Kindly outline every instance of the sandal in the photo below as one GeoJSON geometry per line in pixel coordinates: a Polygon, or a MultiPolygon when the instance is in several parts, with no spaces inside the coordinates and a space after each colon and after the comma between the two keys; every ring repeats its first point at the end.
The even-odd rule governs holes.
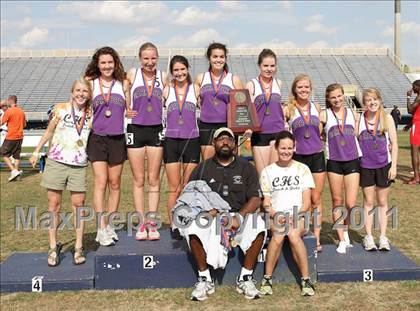
{"type": "Polygon", "coordinates": [[[74,253],[73,264],[76,265],[80,265],[85,263],[86,259],[84,253],[84,249],[83,247],[77,248],[75,246],[74,253]]]}
{"type": "Polygon", "coordinates": [[[419,179],[417,179],[413,177],[413,178],[407,181],[406,184],[409,185],[415,185],[420,184],[420,183],[419,179]]]}
{"type": "Polygon", "coordinates": [[[60,255],[61,247],[62,247],[60,243],[56,244],[56,247],[52,248],[50,247],[48,252],[48,256],[47,263],[48,261],[48,266],[53,267],[55,267],[59,265],[60,261],[60,255]],[[49,262],[53,262],[52,264],[49,262]],[[56,254],[55,255],[55,256],[52,255],[56,254]]]}
{"type": "Polygon", "coordinates": [[[322,252],[322,245],[321,244],[317,244],[316,246],[316,250],[318,253],[322,252]]]}

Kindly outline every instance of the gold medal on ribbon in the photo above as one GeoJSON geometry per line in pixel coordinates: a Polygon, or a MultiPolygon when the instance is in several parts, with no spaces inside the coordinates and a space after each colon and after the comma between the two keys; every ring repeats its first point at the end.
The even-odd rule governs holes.
{"type": "Polygon", "coordinates": [[[78,139],[80,140],[77,140],[77,146],[82,147],[83,147],[84,144],[82,139],[78,139]]]}
{"type": "Polygon", "coordinates": [[[108,119],[112,114],[112,112],[109,108],[105,110],[105,115],[108,119]]]}
{"type": "Polygon", "coordinates": [[[148,113],[149,112],[152,112],[153,110],[153,106],[150,104],[149,104],[146,109],[148,113]]]}

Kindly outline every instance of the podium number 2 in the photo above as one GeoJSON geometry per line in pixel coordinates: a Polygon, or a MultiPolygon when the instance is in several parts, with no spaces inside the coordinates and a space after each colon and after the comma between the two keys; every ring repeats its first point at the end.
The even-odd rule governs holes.
{"type": "Polygon", "coordinates": [[[143,256],[143,269],[153,269],[154,267],[154,261],[153,256],[143,256]]]}
{"type": "Polygon", "coordinates": [[[42,292],[42,281],[43,277],[41,276],[36,276],[32,278],[32,292],[42,292]]]}
{"type": "Polygon", "coordinates": [[[371,269],[364,269],[363,272],[363,280],[364,282],[368,282],[373,281],[373,270],[371,269]]]}

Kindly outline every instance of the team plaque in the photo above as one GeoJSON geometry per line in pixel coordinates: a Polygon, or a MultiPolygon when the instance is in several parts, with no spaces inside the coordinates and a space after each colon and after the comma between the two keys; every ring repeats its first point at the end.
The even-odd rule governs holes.
{"type": "Polygon", "coordinates": [[[260,131],[260,126],[255,107],[251,100],[249,92],[247,89],[235,89],[230,92],[230,99],[228,107],[228,126],[233,132],[238,133],[242,133],[249,129],[250,129],[254,132],[260,131]]]}

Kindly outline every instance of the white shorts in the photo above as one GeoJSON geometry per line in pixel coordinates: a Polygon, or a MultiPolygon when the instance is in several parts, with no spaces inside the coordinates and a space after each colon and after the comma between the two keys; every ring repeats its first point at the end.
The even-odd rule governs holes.
{"type": "MultiPolygon", "coordinates": [[[[189,235],[196,235],[201,242],[206,253],[206,262],[215,269],[221,268],[225,268],[228,258],[228,252],[225,247],[221,243],[220,224],[216,226],[216,218],[214,218],[211,224],[208,228],[201,228],[197,225],[197,221],[193,221],[187,228],[179,229],[182,236],[184,236],[189,244],[189,235]]],[[[255,213],[247,215],[237,232],[234,239],[243,252],[245,254],[253,242],[262,231],[264,234],[264,243],[266,238],[266,225],[261,216],[255,213]]],[[[199,224],[206,225],[206,220],[204,218],[199,224]]]]}

